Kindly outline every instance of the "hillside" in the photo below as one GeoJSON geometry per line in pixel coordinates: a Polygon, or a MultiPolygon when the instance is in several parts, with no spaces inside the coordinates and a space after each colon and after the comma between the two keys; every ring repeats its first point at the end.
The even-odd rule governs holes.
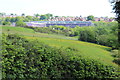
{"type": "Polygon", "coordinates": [[[68,37],[61,35],[51,34],[39,33],[35,32],[31,29],[19,27],[17,27],[3,26],[2,29],[2,33],[14,34],[18,34],[25,37],[26,39],[31,40],[35,40],[37,39],[39,41],[54,47],[63,48],[69,47],[72,48],[76,50],[73,55],[79,55],[85,58],[93,59],[98,61],[106,65],[111,65],[117,67],[117,65],[111,61],[115,60],[114,59],[111,55],[109,51],[107,50],[110,50],[110,47],[103,46],[91,43],[84,42],[80,41],[77,41],[77,38],[72,37],[68,37]]]}

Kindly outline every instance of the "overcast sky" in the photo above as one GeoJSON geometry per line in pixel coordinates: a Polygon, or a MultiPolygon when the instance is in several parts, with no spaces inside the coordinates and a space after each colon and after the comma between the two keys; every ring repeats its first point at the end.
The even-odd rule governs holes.
{"type": "Polygon", "coordinates": [[[106,16],[110,17],[114,17],[115,15],[115,14],[110,12],[112,12],[112,7],[110,3],[109,4],[109,0],[0,0],[0,12],[4,12],[9,14],[11,13],[15,13],[19,15],[23,13],[25,13],[27,15],[32,15],[37,13],[42,14],[50,13],[54,15],[63,16],[80,16],[80,15],[84,17],[85,17],[89,15],[93,15],[97,17],[104,17],[106,16]]]}

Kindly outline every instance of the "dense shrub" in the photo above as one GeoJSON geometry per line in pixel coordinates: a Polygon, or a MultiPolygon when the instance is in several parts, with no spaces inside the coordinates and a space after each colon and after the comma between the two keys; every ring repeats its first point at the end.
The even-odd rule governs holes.
{"type": "Polygon", "coordinates": [[[112,56],[116,58],[112,61],[114,62],[119,65],[120,65],[120,57],[119,50],[112,50],[111,53],[112,56]]]}
{"type": "Polygon", "coordinates": [[[118,77],[118,75],[115,68],[111,66],[104,65],[96,61],[83,58],[80,56],[72,54],[73,52],[78,51],[75,49],[70,47],[66,48],[62,48],[58,49],[57,48],[53,48],[42,43],[38,41],[29,41],[17,35],[3,35],[2,42],[2,47],[3,45],[2,52],[2,56],[3,54],[2,61],[2,65],[3,69],[2,70],[3,78],[9,78],[16,79],[14,78],[31,79],[37,79],[58,80],[58,79],[62,80],[66,78],[68,78],[71,80],[78,80],[81,78],[87,80],[111,80],[118,77]]]}
{"type": "Polygon", "coordinates": [[[120,58],[117,58],[112,61],[114,62],[119,65],[120,65],[120,58]]]}
{"type": "Polygon", "coordinates": [[[112,49],[118,48],[118,43],[119,45],[118,41],[118,37],[117,36],[112,34],[107,34],[109,35],[101,35],[96,38],[98,43],[102,45],[108,46],[114,48],[112,49]]]}
{"type": "Polygon", "coordinates": [[[111,53],[112,56],[116,58],[120,58],[119,50],[112,50],[111,53]]]}
{"type": "Polygon", "coordinates": [[[111,23],[99,22],[99,24],[97,23],[95,27],[86,27],[78,28],[77,32],[78,30],[80,32],[79,35],[80,33],[78,40],[82,40],[83,41],[95,43],[100,44],[106,46],[112,47],[112,49],[118,49],[119,48],[118,39],[118,25],[115,21],[114,24],[112,21],[111,23]]]}
{"type": "Polygon", "coordinates": [[[3,20],[2,25],[11,25],[11,22],[4,21],[3,20]]]}
{"type": "Polygon", "coordinates": [[[22,20],[18,20],[20,21],[16,21],[16,26],[21,26],[22,27],[26,26],[26,22],[25,24],[22,20]]]}
{"type": "Polygon", "coordinates": [[[86,27],[80,30],[80,35],[79,40],[82,40],[83,41],[96,43],[96,36],[97,36],[95,32],[93,27],[86,27]]]}
{"type": "Polygon", "coordinates": [[[43,33],[54,34],[59,34],[63,35],[68,36],[70,35],[70,31],[67,29],[63,29],[66,27],[61,26],[63,27],[59,26],[54,26],[56,27],[28,27],[26,28],[30,28],[37,32],[43,33]]]}

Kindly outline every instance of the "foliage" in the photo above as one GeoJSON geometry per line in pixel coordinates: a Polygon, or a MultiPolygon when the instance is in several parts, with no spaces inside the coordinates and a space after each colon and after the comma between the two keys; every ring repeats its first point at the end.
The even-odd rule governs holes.
{"type": "Polygon", "coordinates": [[[77,41],[77,37],[69,37],[62,35],[54,34],[50,34],[42,33],[34,32],[34,30],[32,29],[30,29],[22,27],[16,27],[4,26],[1,28],[3,33],[16,34],[18,34],[26,36],[26,38],[28,38],[30,40],[38,39],[40,41],[44,42],[49,45],[51,46],[60,47],[69,47],[78,48],[76,49],[80,51],[77,51],[77,54],[84,56],[88,58],[89,58],[93,59],[98,60],[105,64],[112,65],[114,66],[116,64],[112,63],[113,59],[113,58],[108,51],[111,51],[111,47],[104,46],[91,43],[81,41],[77,41]]]}
{"type": "Polygon", "coordinates": [[[73,37],[68,37],[64,35],[58,34],[52,34],[42,33],[36,32],[32,29],[24,27],[19,27],[5,26],[0,26],[0,29],[2,29],[2,33],[8,33],[12,34],[10,33],[18,34],[26,36],[39,37],[44,37],[51,38],[64,39],[73,40],[77,40],[77,38],[73,37]]]}
{"type": "MultiPolygon", "coordinates": [[[[81,27],[77,26],[74,28],[67,27],[61,26],[56,25],[48,27],[27,27],[30,28],[37,32],[44,33],[53,34],[57,34],[64,35],[72,37],[77,36],[79,36],[78,40],[87,41],[85,42],[90,42],[103,45],[112,47],[114,50],[114,48],[118,49],[119,46],[118,41],[119,37],[118,39],[118,23],[116,22],[93,22],[95,26],[85,27],[81,27]]],[[[28,17],[24,19],[19,17],[13,18],[12,17],[10,21],[13,22],[17,21],[16,24],[18,26],[26,26],[26,24],[22,21],[29,21],[29,16],[26,16],[28,17]]],[[[9,25],[12,23],[8,22],[3,22],[4,25],[9,25]]],[[[35,21],[38,18],[34,18],[35,21]]]]}
{"type": "Polygon", "coordinates": [[[112,61],[114,62],[119,65],[120,65],[120,57],[119,50],[112,50],[111,53],[112,56],[116,58],[112,61]]]}
{"type": "Polygon", "coordinates": [[[5,25],[11,25],[11,23],[6,21],[3,21],[2,24],[5,25]]]}
{"type": "Polygon", "coordinates": [[[120,58],[119,50],[112,50],[111,53],[112,56],[118,58],[120,58]]]}
{"type": "Polygon", "coordinates": [[[25,24],[22,20],[18,20],[20,21],[17,21],[15,25],[17,26],[21,26],[22,27],[26,26],[26,22],[25,24]]]}
{"type": "Polygon", "coordinates": [[[113,49],[118,48],[118,44],[119,46],[118,41],[118,37],[112,34],[108,34],[110,35],[101,35],[97,37],[97,41],[99,44],[112,47],[113,49]]]}
{"type": "Polygon", "coordinates": [[[112,61],[114,62],[119,65],[120,65],[120,58],[117,58],[112,61]]]}
{"type": "Polygon", "coordinates": [[[113,9],[116,14],[116,18],[117,16],[116,20],[120,23],[120,1],[119,0],[117,1],[112,0],[111,3],[113,3],[113,9]]]}
{"type": "Polygon", "coordinates": [[[38,14],[34,14],[35,17],[39,17],[41,15],[38,14]]]}
{"type": "Polygon", "coordinates": [[[10,22],[10,17],[6,17],[5,20],[6,22],[10,22]]]}
{"type": "Polygon", "coordinates": [[[56,26],[44,27],[28,27],[26,28],[30,28],[37,32],[43,33],[54,34],[60,34],[68,36],[70,35],[70,31],[65,27],[64,26],[60,26],[54,25],[56,26]]]}
{"type": "Polygon", "coordinates": [[[25,16],[24,12],[23,14],[22,12],[21,16],[25,16]]]}
{"type": "Polygon", "coordinates": [[[80,51],[77,51],[77,54],[75,51],[75,54],[84,56],[84,57],[96,60],[101,62],[102,63],[114,66],[118,66],[112,62],[114,59],[110,54],[108,51],[111,51],[111,47],[104,46],[91,43],[81,41],[77,41],[77,36],[76,38],[74,37],[69,37],[62,35],[54,34],[50,34],[42,33],[34,32],[34,30],[32,29],[30,29],[22,27],[16,27],[4,26],[1,28],[3,33],[14,34],[24,35],[24,36],[30,40],[33,40],[38,39],[36,40],[41,41],[51,46],[60,47],[71,47],[76,49],[80,51]]]}
{"type": "Polygon", "coordinates": [[[94,20],[94,16],[93,15],[89,15],[87,18],[88,21],[91,20],[93,21],[94,20]]]}
{"type": "Polygon", "coordinates": [[[77,26],[74,28],[67,27],[63,26],[53,25],[55,26],[45,27],[27,27],[33,29],[34,31],[42,33],[55,34],[59,34],[68,36],[72,37],[77,36],[79,36],[78,40],[89,42],[90,42],[103,45],[111,47],[114,49],[116,48],[117,50],[119,46],[118,41],[118,23],[116,22],[103,22],[99,21],[101,22],[93,22],[94,24],[94,26],[82,27],[77,26]]]}
{"type": "Polygon", "coordinates": [[[117,50],[119,46],[118,41],[118,24],[115,22],[108,23],[102,22],[104,23],[100,22],[99,23],[95,23],[95,26],[93,27],[85,27],[79,28],[76,30],[80,32],[79,35],[80,33],[79,37],[79,41],[80,40],[88,42],[91,42],[103,45],[112,47],[113,49],[117,48],[117,50]]]}
{"type": "Polygon", "coordinates": [[[53,14],[47,13],[49,14],[44,14],[48,17],[46,18],[49,19],[54,16],[53,15],[53,14]]]}
{"type": "MultiPolygon", "coordinates": [[[[116,12],[116,19],[118,23],[118,27],[119,25],[118,30],[118,38],[119,36],[118,40],[120,41],[120,1],[118,0],[117,1],[113,0],[110,2],[113,3],[113,9],[115,14],[116,12]]],[[[119,50],[120,48],[120,42],[119,44],[119,50]]]]}
{"type": "Polygon", "coordinates": [[[16,22],[16,18],[12,17],[10,20],[11,23],[16,22]]]}
{"type": "Polygon", "coordinates": [[[116,78],[118,77],[118,73],[117,73],[115,68],[111,66],[104,65],[94,60],[91,60],[83,58],[81,56],[70,54],[71,53],[74,51],[76,51],[76,49],[68,47],[69,48],[60,48],[60,49],[52,47],[49,46],[37,41],[29,41],[24,38],[17,35],[4,35],[3,33],[2,44],[3,47],[2,52],[3,56],[2,65],[3,69],[2,70],[3,78],[7,79],[10,78],[14,79],[18,78],[23,79],[41,79],[58,80],[58,78],[65,79],[63,78],[73,79],[77,80],[81,78],[82,79],[89,80],[87,79],[96,80],[102,79],[106,80],[111,79],[111,80],[116,78]]]}
{"type": "MultiPolygon", "coordinates": [[[[31,21],[40,21],[40,18],[39,17],[35,17],[40,15],[37,14],[36,16],[25,16],[24,12],[23,14],[20,15],[22,16],[10,17],[2,17],[6,15],[4,13],[0,13],[0,24],[4,25],[7,24],[7,26],[9,22],[11,24],[12,23],[16,23],[18,21],[28,22],[31,21]]],[[[46,18],[49,18],[53,15],[51,14],[45,14],[47,15],[46,18]]],[[[11,14],[11,16],[16,16],[13,14],[11,14]]]]}
{"type": "Polygon", "coordinates": [[[6,15],[6,13],[0,13],[0,17],[6,15]]]}
{"type": "Polygon", "coordinates": [[[40,18],[40,20],[46,20],[47,18],[47,16],[45,15],[41,15],[40,18]]]}
{"type": "Polygon", "coordinates": [[[80,34],[80,38],[78,39],[83,41],[96,43],[96,36],[97,36],[94,30],[94,27],[86,27],[82,29],[81,28],[80,34]]]}

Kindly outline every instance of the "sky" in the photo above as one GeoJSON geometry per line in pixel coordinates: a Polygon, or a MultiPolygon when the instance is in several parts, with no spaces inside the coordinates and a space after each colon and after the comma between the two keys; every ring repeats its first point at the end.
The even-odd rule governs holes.
{"type": "Polygon", "coordinates": [[[110,3],[109,4],[109,0],[0,0],[0,12],[4,12],[8,14],[14,13],[15,14],[22,15],[20,14],[25,13],[27,15],[33,15],[38,13],[39,14],[45,14],[50,13],[54,15],[55,16],[80,16],[80,15],[84,17],[87,17],[88,15],[92,15],[96,17],[106,17],[106,16],[110,17],[114,17],[115,15],[116,14],[112,13],[112,7],[110,3]]]}

